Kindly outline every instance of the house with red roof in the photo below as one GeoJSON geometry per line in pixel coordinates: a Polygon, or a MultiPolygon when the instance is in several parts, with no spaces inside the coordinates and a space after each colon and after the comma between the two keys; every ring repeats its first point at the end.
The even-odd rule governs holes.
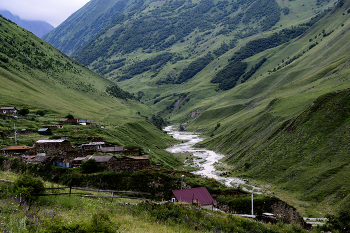
{"type": "Polygon", "coordinates": [[[205,187],[199,187],[197,188],[185,189],[177,190],[173,190],[172,192],[173,194],[172,199],[173,203],[175,200],[179,202],[192,203],[197,203],[201,206],[212,205],[216,204],[216,202],[205,187]]]}

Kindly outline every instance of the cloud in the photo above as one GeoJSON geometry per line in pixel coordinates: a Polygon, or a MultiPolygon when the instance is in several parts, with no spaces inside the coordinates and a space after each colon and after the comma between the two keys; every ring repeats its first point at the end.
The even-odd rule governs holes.
{"type": "Polygon", "coordinates": [[[45,21],[52,25],[56,27],[71,15],[85,5],[90,0],[0,0],[0,9],[9,10],[12,14],[17,15],[22,19],[29,20],[34,20],[45,21]]]}

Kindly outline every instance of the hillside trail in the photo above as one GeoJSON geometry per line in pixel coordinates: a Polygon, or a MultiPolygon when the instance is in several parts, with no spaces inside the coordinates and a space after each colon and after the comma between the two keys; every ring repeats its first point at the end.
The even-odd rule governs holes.
{"type": "Polygon", "coordinates": [[[228,187],[238,187],[244,185],[243,190],[250,192],[254,191],[254,193],[261,193],[261,189],[257,187],[253,186],[249,184],[245,180],[233,177],[223,177],[218,174],[222,173],[215,169],[214,164],[219,162],[222,158],[226,157],[213,151],[201,148],[194,148],[194,145],[199,142],[205,140],[198,135],[192,132],[182,131],[178,131],[176,126],[168,126],[163,129],[170,135],[174,137],[173,138],[184,141],[184,143],[178,144],[166,149],[168,152],[175,153],[191,153],[195,156],[200,158],[194,160],[195,166],[199,166],[200,170],[191,173],[195,174],[210,178],[213,178],[224,184],[228,187]]]}

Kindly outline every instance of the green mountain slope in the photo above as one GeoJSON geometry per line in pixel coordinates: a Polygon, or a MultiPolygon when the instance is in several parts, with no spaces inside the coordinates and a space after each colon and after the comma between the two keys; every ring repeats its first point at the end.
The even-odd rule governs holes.
{"type": "Polygon", "coordinates": [[[71,55],[80,62],[86,65],[92,65],[93,69],[109,77],[117,79],[134,76],[141,73],[147,77],[159,75],[162,65],[153,64],[149,65],[137,64],[147,58],[154,57],[167,50],[171,51],[173,63],[180,60],[188,62],[220,47],[223,41],[231,48],[235,46],[235,42],[243,40],[248,37],[269,30],[284,27],[300,22],[333,5],[336,0],[318,1],[314,0],[306,1],[267,1],[263,0],[253,1],[232,0],[216,1],[207,0],[199,1],[119,1],[115,2],[104,0],[90,2],[74,14],[53,31],[43,37],[47,41],[66,54],[71,55]],[[125,64],[143,66],[137,73],[131,74],[123,69],[125,64]],[[122,64],[120,58],[126,59],[122,64]],[[147,73],[152,69],[155,73],[147,73]]]}
{"type": "MultiPolygon", "coordinates": [[[[56,136],[63,136],[68,135],[74,138],[92,136],[100,136],[112,143],[117,145],[134,146],[140,147],[146,151],[152,163],[159,163],[165,167],[172,168],[179,166],[180,162],[169,153],[163,150],[171,145],[175,140],[165,134],[154,126],[151,121],[146,120],[140,113],[151,118],[152,114],[148,107],[139,103],[130,93],[122,90],[114,83],[104,78],[68,57],[47,43],[38,38],[28,31],[18,26],[5,18],[0,17],[0,100],[1,106],[14,106],[18,109],[27,108],[33,111],[38,109],[46,111],[55,116],[44,122],[29,119],[9,120],[0,120],[0,129],[12,128],[14,123],[19,127],[38,128],[41,124],[56,123],[58,117],[64,117],[69,113],[80,119],[89,119],[94,123],[106,125],[104,131],[92,127],[74,128],[60,132],[56,136]]],[[[33,138],[26,139],[20,139],[29,145],[33,145],[33,138]]],[[[12,144],[1,145],[1,148],[12,144]]]]}
{"type": "Polygon", "coordinates": [[[181,119],[189,122],[187,127],[191,129],[197,128],[203,130],[210,138],[203,142],[202,146],[218,150],[227,155],[226,162],[232,165],[233,176],[241,175],[268,182],[297,195],[300,200],[315,201],[324,205],[334,205],[347,196],[350,191],[344,177],[348,177],[349,173],[348,145],[349,129],[349,71],[349,40],[350,16],[348,12],[350,5],[350,1],[341,1],[337,6],[315,25],[300,37],[291,42],[246,59],[248,64],[267,56],[267,61],[258,70],[249,81],[209,99],[217,105],[210,106],[208,99],[205,105],[196,104],[198,109],[208,108],[196,118],[187,117],[181,119]],[[217,123],[221,123],[219,127],[215,127],[217,123]]]}
{"type": "Polygon", "coordinates": [[[92,119],[101,120],[110,118],[114,115],[124,115],[130,117],[140,118],[132,109],[126,106],[126,104],[137,107],[142,108],[142,106],[136,102],[131,94],[122,90],[108,80],[87,69],[75,61],[60,52],[48,44],[40,40],[29,32],[2,18],[0,30],[1,36],[1,45],[0,50],[1,56],[0,67],[1,89],[2,105],[7,104],[25,105],[45,108],[64,113],[70,112],[81,118],[88,114],[92,119]],[[116,98],[107,93],[107,88],[116,86],[116,95],[123,98],[116,98]],[[101,116],[101,112],[106,113],[101,116]]]}

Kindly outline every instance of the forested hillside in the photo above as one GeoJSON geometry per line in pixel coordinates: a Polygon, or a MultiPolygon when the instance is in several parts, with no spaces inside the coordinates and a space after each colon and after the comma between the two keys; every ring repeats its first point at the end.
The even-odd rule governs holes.
{"type": "MultiPolygon", "coordinates": [[[[121,82],[122,86],[135,93],[141,91],[145,92],[145,98],[150,98],[156,94],[152,89],[160,85],[163,93],[173,89],[168,84],[176,85],[188,82],[197,75],[215,59],[219,59],[226,53],[253,37],[269,31],[276,31],[279,38],[267,38],[266,41],[273,39],[275,43],[262,45],[259,51],[268,49],[289,41],[302,33],[314,23],[310,18],[334,5],[336,0],[319,1],[313,0],[306,2],[298,0],[294,1],[278,1],[252,0],[248,1],[234,0],[214,1],[210,0],[192,1],[138,1],[132,2],[122,1],[99,1],[95,0],[88,3],[53,31],[42,38],[70,56],[108,78],[117,82],[121,82]],[[282,33],[277,33],[284,28],[288,31],[282,33]],[[129,87],[128,82],[138,83],[129,87]],[[290,25],[299,25],[304,24],[291,29],[290,25]]],[[[226,68],[218,73],[217,77],[212,77],[211,83],[216,83],[217,88],[224,90],[230,89],[240,82],[248,79],[248,74],[241,78],[244,73],[248,72],[247,67],[243,64],[234,78],[226,78],[231,73],[224,70],[235,65],[234,60],[226,68]]],[[[221,64],[217,69],[222,70],[221,64]]]]}

